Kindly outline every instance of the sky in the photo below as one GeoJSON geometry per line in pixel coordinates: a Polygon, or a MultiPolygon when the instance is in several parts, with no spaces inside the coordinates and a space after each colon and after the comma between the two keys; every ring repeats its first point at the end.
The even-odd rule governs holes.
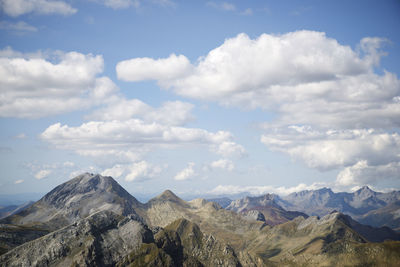
{"type": "Polygon", "coordinates": [[[302,1],[102,0],[0,0],[0,194],[46,193],[56,186],[84,172],[98,173],[113,177],[134,196],[155,195],[169,188],[179,195],[218,195],[248,192],[252,194],[276,193],[283,195],[298,191],[329,187],[336,191],[351,191],[365,185],[379,191],[400,190],[400,1],[354,1],[328,0],[302,1]]]}

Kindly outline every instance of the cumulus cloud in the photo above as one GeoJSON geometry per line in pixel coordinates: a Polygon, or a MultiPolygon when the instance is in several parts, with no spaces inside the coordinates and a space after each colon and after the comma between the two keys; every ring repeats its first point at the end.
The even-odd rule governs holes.
{"type": "Polygon", "coordinates": [[[197,175],[194,169],[195,163],[193,162],[189,162],[186,168],[185,168],[176,174],[174,178],[175,180],[180,181],[187,180],[197,175]]]}
{"type": "Polygon", "coordinates": [[[9,16],[15,17],[26,14],[30,13],[43,14],[52,14],[71,15],[77,12],[77,10],[64,1],[42,0],[0,0],[0,7],[4,13],[5,13],[9,16]]]}
{"type": "Polygon", "coordinates": [[[285,129],[273,129],[261,137],[261,142],[268,146],[271,150],[284,152],[289,154],[304,161],[308,166],[322,170],[328,170],[337,168],[343,166],[350,166],[363,159],[374,165],[386,164],[391,162],[400,160],[400,156],[398,152],[400,149],[400,136],[396,133],[390,134],[385,132],[373,130],[357,129],[334,131],[335,130],[321,131],[315,130],[309,127],[292,126],[285,129]]]}
{"type": "Polygon", "coordinates": [[[248,193],[255,196],[261,195],[269,193],[272,193],[280,195],[288,195],[288,194],[305,190],[315,190],[320,188],[325,185],[321,183],[315,183],[308,185],[302,183],[298,185],[293,187],[289,187],[259,186],[249,186],[227,185],[218,185],[208,193],[218,195],[233,195],[243,193],[248,193]]]}
{"type": "Polygon", "coordinates": [[[171,54],[168,58],[162,59],[142,58],[138,58],[122,61],[117,64],[116,69],[118,78],[125,81],[159,80],[161,84],[168,86],[169,81],[173,81],[178,78],[187,74],[191,67],[190,61],[183,55],[179,55],[171,54]]]}
{"type": "Polygon", "coordinates": [[[337,177],[337,184],[341,186],[349,186],[363,184],[377,184],[381,179],[390,180],[395,180],[400,178],[400,162],[393,162],[386,164],[378,165],[374,165],[370,166],[366,160],[362,160],[351,166],[347,167],[340,172],[337,177]]]}
{"type": "Polygon", "coordinates": [[[2,29],[15,32],[20,33],[37,32],[38,30],[37,28],[31,25],[30,25],[23,21],[20,21],[13,23],[14,22],[2,21],[0,23],[0,29],[2,29]]]}
{"type": "Polygon", "coordinates": [[[156,166],[145,161],[141,161],[130,164],[117,164],[110,168],[103,171],[101,175],[109,176],[113,176],[111,177],[118,178],[124,176],[126,181],[141,181],[153,178],[160,174],[164,167],[156,166]]]}
{"type": "Polygon", "coordinates": [[[220,169],[229,171],[233,171],[234,167],[234,163],[230,160],[226,159],[222,159],[218,160],[211,162],[210,167],[213,169],[220,169]]]}
{"type": "Polygon", "coordinates": [[[139,119],[130,119],[122,121],[115,120],[109,121],[91,121],[76,127],[72,127],[58,123],[51,125],[40,135],[41,139],[46,141],[58,148],[63,149],[72,150],[81,155],[90,156],[100,158],[111,158],[119,163],[137,161],[146,153],[154,149],[162,149],[175,148],[184,145],[205,146],[212,150],[225,142],[232,142],[233,136],[228,132],[222,131],[214,132],[209,132],[203,129],[172,126],[155,122],[149,123],[139,119]]]}
{"type": "MultiPolygon", "coordinates": [[[[380,60],[385,54],[380,48],[387,40],[375,37],[367,37],[362,39],[355,49],[344,45],[320,32],[310,31],[297,31],[279,35],[265,34],[253,39],[243,33],[229,39],[192,64],[183,55],[180,71],[168,76],[151,72],[147,76],[128,64],[116,72],[127,73],[134,77],[131,81],[155,79],[162,88],[169,89],[182,96],[208,101],[215,101],[222,105],[235,106],[246,108],[258,108],[275,113],[274,119],[262,126],[264,133],[260,139],[270,150],[283,152],[306,163],[309,167],[321,170],[342,170],[337,179],[338,185],[371,182],[372,177],[376,177],[375,181],[395,176],[399,162],[399,134],[394,130],[400,126],[400,82],[396,74],[379,68],[380,60]]],[[[222,155],[234,147],[226,143],[213,148],[222,155]]],[[[168,66],[170,59],[157,59],[158,70],[168,66]]],[[[150,62],[155,59],[146,59],[150,62]]]]}
{"type": "Polygon", "coordinates": [[[225,141],[214,147],[215,154],[216,153],[225,157],[242,157],[246,155],[246,152],[243,146],[234,142],[230,141],[225,141]]]}
{"type": "Polygon", "coordinates": [[[96,104],[100,104],[109,100],[109,96],[118,89],[108,77],[97,77],[97,75],[103,71],[103,60],[102,56],[86,55],[75,52],[56,52],[49,55],[45,55],[41,53],[25,55],[9,48],[0,51],[0,87],[1,91],[0,112],[0,117],[37,118],[87,108],[96,104]]]}
{"type": "Polygon", "coordinates": [[[91,114],[85,117],[86,119],[93,120],[111,121],[114,120],[127,120],[133,118],[140,118],[147,122],[157,122],[168,125],[183,125],[194,118],[191,113],[194,106],[190,103],[178,101],[169,101],[165,102],[158,108],[154,108],[138,99],[133,99],[117,98],[116,100],[109,103],[106,107],[96,110],[91,114]]]}
{"type": "Polygon", "coordinates": [[[34,176],[35,178],[39,180],[45,178],[49,176],[52,172],[51,170],[41,170],[37,172],[34,176]]]}
{"type": "Polygon", "coordinates": [[[344,127],[356,124],[361,128],[373,124],[380,125],[399,124],[400,100],[399,102],[400,83],[395,74],[386,71],[382,74],[374,74],[374,67],[379,64],[379,59],[383,54],[379,49],[384,40],[379,38],[363,38],[357,51],[348,46],[339,44],[335,39],[329,38],[323,33],[311,31],[299,31],[280,35],[263,34],[256,39],[249,38],[245,33],[227,40],[220,46],[212,50],[205,56],[198,59],[196,64],[192,64],[182,55],[178,57],[174,55],[164,59],[154,59],[146,58],[144,66],[157,63],[155,70],[142,66],[142,57],[121,62],[117,68],[118,77],[123,80],[134,81],[154,79],[164,88],[169,88],[178,94],[183,96],[210,101],[216,101],[223,105],[233,105],[248,108],[260,108],[278,113],[281,124],[312,123],[333,127],[344,127]],[[162,70],[168,70],[172,65],[176,67],[173,74],[166,75],[162,70]],[[131,66],[125,62],[137,62],[131,66]]]}
{"type": "Polygon", "coordinates": [[[330,130],[322,131],[303,126],[290,126],[285,129],[279,129],[275,128],[271,129],[261,137],[261,142],[265,144],[270,150],[286,153],[293,157],[304,161],[309,167],[323,170],[342,169],[338,175],[336,180],[338,186],[347,186],[359,184],[376,184],[380,181],[396,178],[399,178],[400,168],[400,137],[398,133],[389,133],[382,130],[367,129],[330,130]]]}

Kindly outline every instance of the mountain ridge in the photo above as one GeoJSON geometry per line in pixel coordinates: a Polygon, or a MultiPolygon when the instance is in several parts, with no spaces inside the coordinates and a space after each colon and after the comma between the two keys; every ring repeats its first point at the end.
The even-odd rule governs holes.
{"type": "MultiPolygon", "coordinates": [[[[81,266],[104,266],[101,264],[116,266],[274,266],[306,265],[340,266],[348,262],[358,265],[374,262],[379,265],[400,261],[400,241],[385,241],[386,239],[399,240],[400,236],[389,228],[378,228],[362,225],[350,217],[339,212],[332,212],[320,218],[316,216],[297,216],[280,223],[267,225],[264,213],[269,210],[285,212],[278,203],[285,201],[278,196],[270,194],[258,197],[247,197],[232,204],[238,211],[223,209],[219,204],[202,199],[187,201],[180,198],[169,189],[145,203],[139,202],[110,177],[85,173],[53,189],[29,209],[12,216],[5,221],[20,223],[20,225],[6,224],[10,232],[13,227],[19,227],[22,236],[33,229],[34,240],[26,240],[0,256],[0,266],[16,265],[55,266],[77,264],[81,266]],[[65,220],[57,223],[53,220],[63,216],[65,220]],[[42,232],[38,232],[41,227],[51,225],[42,232]],[[35,225],[33,218],[40,218],[35,225]]],[[[7,228],[0,226],[0,245],[7,240],[7,228]]],[[[323,189],[323,198],[316,198],[322,201],[331,194],[328,189],[323,189]]],[[[367,193],[362,199],[371,198],[367,193]]]]}

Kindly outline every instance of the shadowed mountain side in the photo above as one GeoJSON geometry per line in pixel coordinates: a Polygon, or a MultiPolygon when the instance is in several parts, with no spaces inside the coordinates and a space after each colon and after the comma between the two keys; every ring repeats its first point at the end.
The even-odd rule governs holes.
{"type": "Polygon", "coordinates": [[[359,218],[358,219],[359,222],[376,227],[382,226],[386,226],[391,228],[397,231],[400,231],[400,201],[395,201],[397,202],[392,203],[387,206],[371,211],[359,218]]]}
{"type": "Polygon", "coordinates": [[[0,207],[0,219],[4,218],[17,213],[27,208],[33,204],[35,203],[32,201],[30,201],[20,205],[13,205],[4,207],[0,207]]]}

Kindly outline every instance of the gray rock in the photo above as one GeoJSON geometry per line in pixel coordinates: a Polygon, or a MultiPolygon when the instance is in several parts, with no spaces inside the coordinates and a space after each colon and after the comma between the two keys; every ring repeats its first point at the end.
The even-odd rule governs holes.
{"type": "Polygon", "coordinates": [[[8,252],[0,257],[0,266],[108,266],[112,266],[131,251],[139,248],[142,243],[146,243],[153,242],[153,236],[151,231],[141,222],[137,220],[134,216],[124,217],[109,211],[101,211],[61,229],[33,241],[24,244],[8,252]]]}

